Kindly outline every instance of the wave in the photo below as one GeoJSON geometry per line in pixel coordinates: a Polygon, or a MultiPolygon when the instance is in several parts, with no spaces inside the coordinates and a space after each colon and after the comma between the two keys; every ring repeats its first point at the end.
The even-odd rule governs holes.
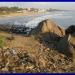
{"type": "Polygon", "coordinates": [[[33,16],[35,17],[34,20],[32,16],[28,17],[23,16],[19,17],[9,18],[5,20],[0,20],[0,23],[7,24],[13,25],[11,24],[18,25],[24,25],[30,28],[33,28],[37,26],[39,22],[40,22],[46,19],[52,19],[59,20],[59,19],[63,20],[61,19],[66,20],[64,19],[68,20],[66,19],[72,19],[74,17],[71,12],[57,12],[53,13],[51,15],[51,13],[35,16],[37,17],[33,16]],[[31,20],[31,18],[32,18],[32,19],[31,20]]]}
{"type": "Polygon", "coordinates": [[[46,19],[52,19],[50,18],[59,19],[69,19],[70,17],[70,19],[74,17],[70,15],[71,16],[64,14],[66,15],[62,14],[54,14],[52,15],[46,15],[36,18],[32,20],[27,23],[26,22],[26,26],[33,28],[34,27],[38,25],[38,23],[46,19]]]}

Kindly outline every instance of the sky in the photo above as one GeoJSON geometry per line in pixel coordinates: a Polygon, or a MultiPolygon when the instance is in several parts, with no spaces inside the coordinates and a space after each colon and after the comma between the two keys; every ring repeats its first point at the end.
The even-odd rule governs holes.
{"type": "Polygon", "coordinates": [[[51,8],[58,9],[71,10],[75,10],[75,2],[0,2],[0,7],[5,6],[11,7],[15,6],[24,8],[28,7],[27,8],[29,7],[40,8],[51,8]]]}

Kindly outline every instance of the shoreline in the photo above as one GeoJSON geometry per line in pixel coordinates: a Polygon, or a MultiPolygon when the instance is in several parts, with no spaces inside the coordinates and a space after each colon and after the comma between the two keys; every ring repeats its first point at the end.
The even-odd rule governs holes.
{"type": "Polygon", "coordinates": [[[12,17],[25,16],[30,16],[42,14],[46,14],[48,12],[29,12],[19,13],[15,12],[17,13],[13,13],[2,15],[0,15],[0,19],[9,18],[7,17],[12,17]]]}

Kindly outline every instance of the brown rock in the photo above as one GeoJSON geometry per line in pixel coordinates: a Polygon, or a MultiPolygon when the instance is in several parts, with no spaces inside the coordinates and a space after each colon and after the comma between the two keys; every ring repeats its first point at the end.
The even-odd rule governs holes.
{"type": "Polygon", "coordinates": [[[72,47],[71,46],[70,51],[72,54],[74,65],[75,63],[75,33],[74,33],[70,35],[69,34],[68,41],[70,43],[72,47]]]}
{"type": "Polygon", "coordinates": [[[4,68],[3,67],[1,71],[5,73],[7,72],[8,73],[9,72],[7,67],[4,68]]]}
{"type": "Polygon", "coordinates": [[[38,33],[36,34],[41,33],[50,33],[50,32],[55,34],[61,37],[64,35],[65,35],[65,31],[54,23],[54,22],[48,19],[46,20],[45,20],[39,23],[37,27],[34,29],[33,29],[31,33],[36,33],[34,34],[38,33]]]}
{"type": "Polygon", "coordinates": [[[75,31],[73,34],[69,34],[68,41],[73,45],[75,45],[75,31]]]}

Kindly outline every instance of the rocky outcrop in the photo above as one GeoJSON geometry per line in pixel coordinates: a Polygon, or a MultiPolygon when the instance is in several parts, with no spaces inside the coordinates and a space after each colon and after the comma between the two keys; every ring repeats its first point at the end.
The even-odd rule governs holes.
{"type": "Polygon", "coordinates": [[[42,36],[44,39],[44,37],[49,40],[52,38],[53,39],[54,38],[55,39],[57,37],[62,37],[66,34],[65,33],[64,29],[63,29],[58,26],[52,21],[48,19],[46,20],[45,20],[39,23],[37,27],[32,30],[31,30],[30,34],[32,35],[36,35],[40,37],[42,36]]]}
{"type": "Polygon", "coordinates": [[[56,49],[60,52],[68,56],[69,57],[73,56],[72,55],[72,53],[70,51],[71,47],[72,47],[69,41],[68,40],[69,36],[64,36],[64,37],[60,39],[57,43],[56,49]]]}
{"type": "Polygon", "coordinates": [[[49,20],[45,20],[45,21],[39,23],[39,25],[42,25],[41,31],[43,32],[41,33],[50,33],[48,32],[53,33],[61,37],[64,35],[65,35],[64,30],[55,24],[53,21],[49,20]]]}
{"type": "Polygon", "coordinates": [[[73,32],[73,33],[69,35],[68,40],[68,41],[72,47],[71,46],[70,50],[72,54],[74,64],[75,62],[75,32],[73,32]]]}
{"type": "Polygon", "coordinates": [[[22,34],[27,35],[28,34],[28,30],[30,30],[29,27],[27,27],[23,25],[12,25],[8,24],[6,25],[0,25],[0,30],[3,31],[14,33],[18,34],[22,34]]]}
{"type": "Polygon", "coordinates": [[[48,20],[45,20],[39,23],[37,27],[31,31],[31,34],[35,35],[35,36],[40,38],[44,41],[48,42],[51,41],[49,42],[54,41],[53,43],[53,45],[55,41],[56,42],[55,46],[57,46],[54,48],[57,48],[55,49],[59,51],[59,52],[64,54],[68,57],[72,57],[74,63],[75,61],[75,38],[74,34],[75,30],[73,25],[67,28],[65,31],[54,23],[53,21],[46,19],[48,20]],[[65,34],[66,32],[66,36],[65,34]]]}
{"type": "Polygon", "coordinates": [[[74,31],[75,27],[74,29],[75,25],[74,27],[73,25],[69,27],[65,30],[66,34],[63,38],[61,38],[59,42],[57,44],[57,49],[61,52],[67,55],[67,56],[71,56],[73,60],[74,64],[75,62],[75,29],[74,31]]]}
{"type": "Polygon", "coordinates": [[[65,29],[66,35],[68,34],[71,34],[75,32],[75,25],[73,25],[69,26],[66,30],[65,29]]]}
{"type": "Polygon", "coordinates": [[[66,36],[60,39],[60,40],[57,44],[57,50],[62,53],[69,57],[72,57],[73,62],[75,63],[75,37],[74,37],[71,35],[67,36],[66,36]]]}

